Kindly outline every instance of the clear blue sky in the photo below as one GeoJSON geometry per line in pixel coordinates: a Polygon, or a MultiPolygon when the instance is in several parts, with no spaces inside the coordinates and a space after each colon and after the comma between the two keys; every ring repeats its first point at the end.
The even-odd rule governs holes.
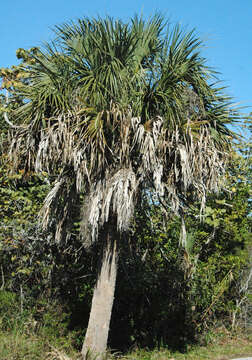
{"type": "MultiPolygon", "coordinates": [[[[220,77],[228,88],[228,94],[233,96],[243,106],[252,106],[252,0],[172,0],[158,0],[154,1],[148,0],[90,0],[86,1],[76,0],[2,0],[1,6],[0,29],[0,67],[7,67],[17,63],[15,52],[17,48],[29,48],[33,46],[38,46],[44,41],[48,41],[53,38],[52,28],[56,25],[74,19],[85,16],[108,15],[126,20],[137,13],[147,17],[156,12],[160,12],[170,19],[171,23],[179,23],[189,30],[195,28],[197,32],[206,43],[206,47],[203,53],[208,60],[208,64],[221,73],[220,77]]],[[[245,110],[251,112],[252,108],[245,110]]]]}

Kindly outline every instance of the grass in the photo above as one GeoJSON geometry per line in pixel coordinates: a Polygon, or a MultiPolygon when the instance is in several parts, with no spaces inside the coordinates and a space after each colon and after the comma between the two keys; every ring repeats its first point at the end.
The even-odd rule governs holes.
{"type": "Polygon", "coordinates": [[[0,359],[3,360],[77,360],[81,359],[80,354],[75,351],[71,346],[62,340],[61,345],[59,340],[57,343],[58,348],[57,348],[50,344],[46,338],[35,336],[27,336],[17,332],[0,332],[0,359]]]}
{"type": "Polygon", "coordinates": [[[178,352],[170,352],[169,350],[153,351],[149,352],[140,350],[126,356],[122,359],[129,360],[193,360],[201,360],[205,359],[214,360],[229,360],[236,357],[247,356],[252,356],[252,343],[247,339],[236,339],[230,340],[230,339],[225,342],[227,343],[219,344],[210,344],[206,346],[196,346],[190,349],[187,353],[183,354],[178,352]]]}
{"type": "MultiPolygon", "coordinates": [[[[209,343],[205,346],[196,346],[188,347],[188,351],[184,354],[179,352],[172,352],[167,349],[149,351],[141,349],[135,350],[128,354],[124,355],[107,355],[106,359],[128,360],[202,360],[206,359],[213,360],[231,360],[229,359],[245,356],[252,356],[252,337],[241,333],[234,335],[222,332],[217,332],[210,336],[209,343]]],[[[58,339],[56,344],[52,344],[48,339],[37,336],[26,335],[16,332],[0,332],[0,360],[81,360],[80,353],[73,349],[70,341],[65,339],[58,339]]]]}

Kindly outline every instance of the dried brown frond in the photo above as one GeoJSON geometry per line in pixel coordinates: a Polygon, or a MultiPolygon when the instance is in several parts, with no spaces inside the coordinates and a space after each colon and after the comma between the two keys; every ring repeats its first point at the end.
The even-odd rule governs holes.
{"type": "Polygon", "coordinates": [[[44,359],[49,360],[71,360],[71,358],[61,351],[60,351],[57,349],[51,346],[52,350],[46,354],[46,358],[44,359]]]}
{"type": "Polygon", "coordinates": [[[56,239],[60,239],[64,226],[71,211],[76,194],[82,192],[85,197],[83,209],[83,230],[85,234],[90,233],[90,242],[96,241],[100,228],[109,220],[111,215],[115,215],[117,220],[117,227],[120,232],[129,230],[138,194],[142,191],[152,192],[177,214],[184,205],[189,192],[192,199],[201,200],[201,206],[203,210],[208,192],[218,190],[228,156],[228,148],[219,146],[212,137],[210,127],[202,121],[198,126],[195,137],[195,123],[188,121],[186,127],[176,126],[170,130],[162,117],[155,117],[149,121],[147,128],[140,117],[133,117],[130,109],[122,111],[115,104],[111,104],[110,111],[103,112],[99,121],[109,124],[106,132],[100,134],[101,126],[97,128],[96,136],[90,135],[90,123],[89,114],[76,115],[79,112],[70,112],[49,119],[46,127],[41,128],[39,132],[34,133],[32,126],[23,129],[13,138],[11,152],[14,163],[18,164],[20,157],[20,151],[26,154],[27,168],[35,167],[36,171],[44,171],[58,173],[58,177],[52,189],[46,198],[41,212],[43,225],[47,226],[52,209],[57,208],[60,199],[61,203],[57,219],[56,239]]]}

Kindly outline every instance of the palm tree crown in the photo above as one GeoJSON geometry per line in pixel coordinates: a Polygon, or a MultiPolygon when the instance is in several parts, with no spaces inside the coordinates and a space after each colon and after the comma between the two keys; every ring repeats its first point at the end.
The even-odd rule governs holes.
{"type": "Polygon", "coordinates": [[[179,212],[186,204],[189,193],[191,199],[200,199],[203,207],[207,191],[216,191],[227,160],[232,133],[226,126],[234,121],[235,115],[230,111],[229,100],[215,84],[211,84],[216,75],[205,63],[205,59],[200,55],[201,42],[193,32],[186,33],[177,26],[171,28],[158,14],[147,21],[136,16],[128,23],[112,19],[82,19],[77,22],[56,27],[56,39],[42,50],[34,48],[29,51],[19,50],[18,55],[23,61],[19,69],[20,79],[13,92],[13,96],[23,97],[23,104],[10,114],[12,121],[23,125],[15,133],[12,144],[11,152],[16,164],[25,159],[27,168],[35,168],[37,172],[44,170],[58,177],[47,197],[43,211],[44,225],[48,221],[51,208],[56,207],[58,197],[64,198],[63,211],[61,206],[57,232],[59,239],[63,225],[69,215],[73,193],[83,192],[85,196],[84,213],[85,222],[84,227],[85,233],[89,232],[91,241],[96,239],[100,228],[113,216],[116,220],[118,231],[123,232],[129,229],[135,205],[142,192],[154,193],[173,210],[179,212]]]}

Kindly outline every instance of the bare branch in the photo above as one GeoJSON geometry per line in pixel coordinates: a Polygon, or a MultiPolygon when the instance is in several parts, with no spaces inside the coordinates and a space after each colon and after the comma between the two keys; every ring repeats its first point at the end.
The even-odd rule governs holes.
{"type": "MultiPolygon", "coordinates": [[[[8,112],[4,112],[3,114],[5,122],[11,127],[14,128],[23,128],[20,126],[14,125],[9,119],[7,113],[8,112]]],[[[6,104],[8,104],[9,100],[8,94],[8,90],[6,88],[6,96],[5,94],[6,100],[6,104]]]]}

